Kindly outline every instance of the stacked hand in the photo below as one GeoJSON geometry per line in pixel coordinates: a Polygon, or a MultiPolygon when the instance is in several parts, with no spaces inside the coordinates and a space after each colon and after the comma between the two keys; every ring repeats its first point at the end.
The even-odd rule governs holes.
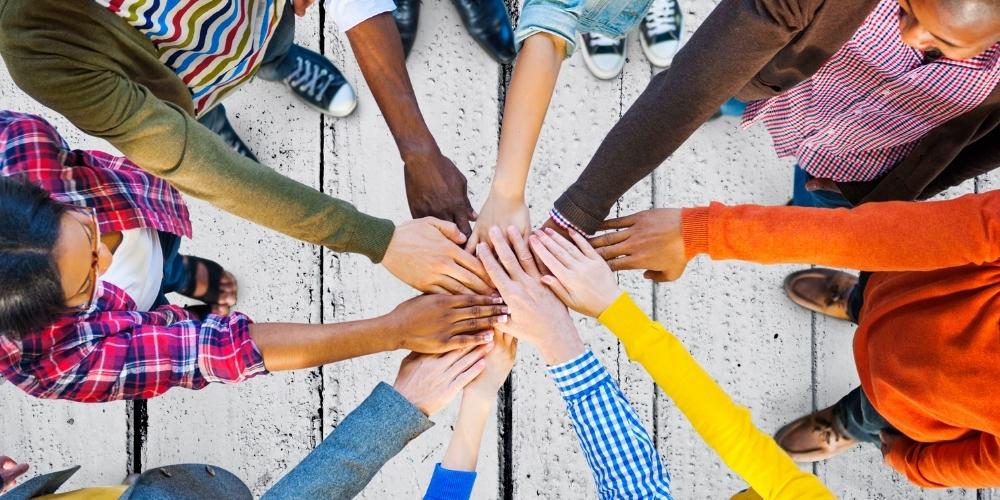
{"type": "Polygon", "coordinates": [[[494,226],[504,228],[511,226],[515,227],[523,237],[530,229],[530,217],[528,208],[525,203],[523,197],[508,196],[491,191],[490,195],[481,210],[475,227],[466,245],[467,250],[474,251],[480,242],[490,242],[489,231],[494,226]]]}
{"type": "Polygon", "coordinates": [[[507,321],[508,309],[498,297],[473,295],[436,295],[418,296],[404,302],[383,318],[385,325],[383,329],[393,341],[392,349],[401,348],[422,353],[440,353],[490,343],[493,339],[492,327],[507,321]]]}
{"type": "Polygon", "coordinates": [[[29,464],[19,464],[12,459],[6,456],[0,456],[0,495],[14,486],[17,478],[28,470],[29,464]]]}
{"type": "Polygon", "coordinates": [[[465,177],[452,161],[439,153],[428,155],[410,156],[404,167],[404,181],[411,215],[415,218],[432,217],[454,223],[462,234],[469,235],[471,230],[470,222],[478,219],[467,196],[467,181],[465,177]]]}
{"type": "Polygon", "coordinates": [[[480,263],[460,246],[466,242],[466,237],[455,224],[430,217],[403,222],[397,226],[383,259],[382,263],[393,275],[421,292],[489,295],[493,290],[487,283],[486,275],[480,263]]]}
{"type": "Polygon", "coordinates": [[[469,349],[454,350],[443,354],[422,354],[412,353],[403,359],[393,388],[426,415],[433,415],[448,405],[453,398],[485,369],[486,363],[483,358],[493,347],[492,343],[469,349]]]}
{"type": "Polygon", "coordinates": [[[659,282],[675,280],[681,276],[689,260],[685,252],[681,220],[681,211],[677,209],[651,209],[620,218],[607,220],[602,227],[603,230],[615,230],[593,238],[591,242],[600,256],[608,262],[612,270],[645,269],[644,277],[659,282]]]}

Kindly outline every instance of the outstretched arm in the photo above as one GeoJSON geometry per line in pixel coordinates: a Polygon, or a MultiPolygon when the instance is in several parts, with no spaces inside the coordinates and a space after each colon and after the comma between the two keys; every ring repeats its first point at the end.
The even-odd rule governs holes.
{"type": "Polygon", "coordinates": [[[466,248],[473,249],[479,242],[488,240],[487,233],[492,226],[506,227],[513,224],[524,233],[531,227],[524,195],[525,187],[533,155],[566,51],[566,43],[564,39],[546,32],[539,32],[525,39],[515,65],[505,104],[496,169],[490,193],[479,215],[479,220],[466,248]]]}

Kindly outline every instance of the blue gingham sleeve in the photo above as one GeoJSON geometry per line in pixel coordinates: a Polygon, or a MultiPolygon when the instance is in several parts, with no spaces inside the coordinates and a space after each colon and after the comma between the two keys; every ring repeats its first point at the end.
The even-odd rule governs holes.
{"type": "Polygon", "coordinates": [[[548,369],[567,405],[569,414],[596,483],[599,499],[649,498],[670,499],[670,476],[663,464],[648,433],[619,386],[592,352],[588,350],[576,358],[548,369]]]}

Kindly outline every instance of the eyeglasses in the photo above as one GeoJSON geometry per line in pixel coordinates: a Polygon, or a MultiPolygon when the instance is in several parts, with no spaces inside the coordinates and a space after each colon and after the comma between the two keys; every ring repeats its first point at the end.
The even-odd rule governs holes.
{"type": "Polygon", "coordinates": [[[88,300],[83,304],[71,307],[72,310],[81,311],[87,311],[93,306],[96,296],[96,292],[97,288],[96,283],[99,258],[99,252],[100,230],[95,209],[91,207],[83,207],[67,204],[63,204],[69,210],[87,216],[90,222],[90,226],[80,223],[87,233],[91,243],[91,265],[87,280],[82,284],[77,292],[72,297],[80,295],[86,291],[87,287],[91,287],[88,296],[88,300]]]}

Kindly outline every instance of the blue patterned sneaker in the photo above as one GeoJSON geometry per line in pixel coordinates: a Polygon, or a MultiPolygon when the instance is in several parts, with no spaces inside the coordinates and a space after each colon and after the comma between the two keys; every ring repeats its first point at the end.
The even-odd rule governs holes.
{"type": "Polygon", "coordinates": [[[353,89],[333,63],[320,54],[297,45],[292,45],[283,64],[293,64],[295,69],[283,81],[305,104],[319,112],[336,117],[344,117],[350,115],[357,106],[357,99],[353,89]]]}
{"type": "Polygon", "coordinates": [[[668,67],[671,63],[674,56],[680,48],[683,29],[683,15],[677,0],[654,0],[640,24],[640,40],[644,54],[651,64],[658,67],[668,67]]]}

